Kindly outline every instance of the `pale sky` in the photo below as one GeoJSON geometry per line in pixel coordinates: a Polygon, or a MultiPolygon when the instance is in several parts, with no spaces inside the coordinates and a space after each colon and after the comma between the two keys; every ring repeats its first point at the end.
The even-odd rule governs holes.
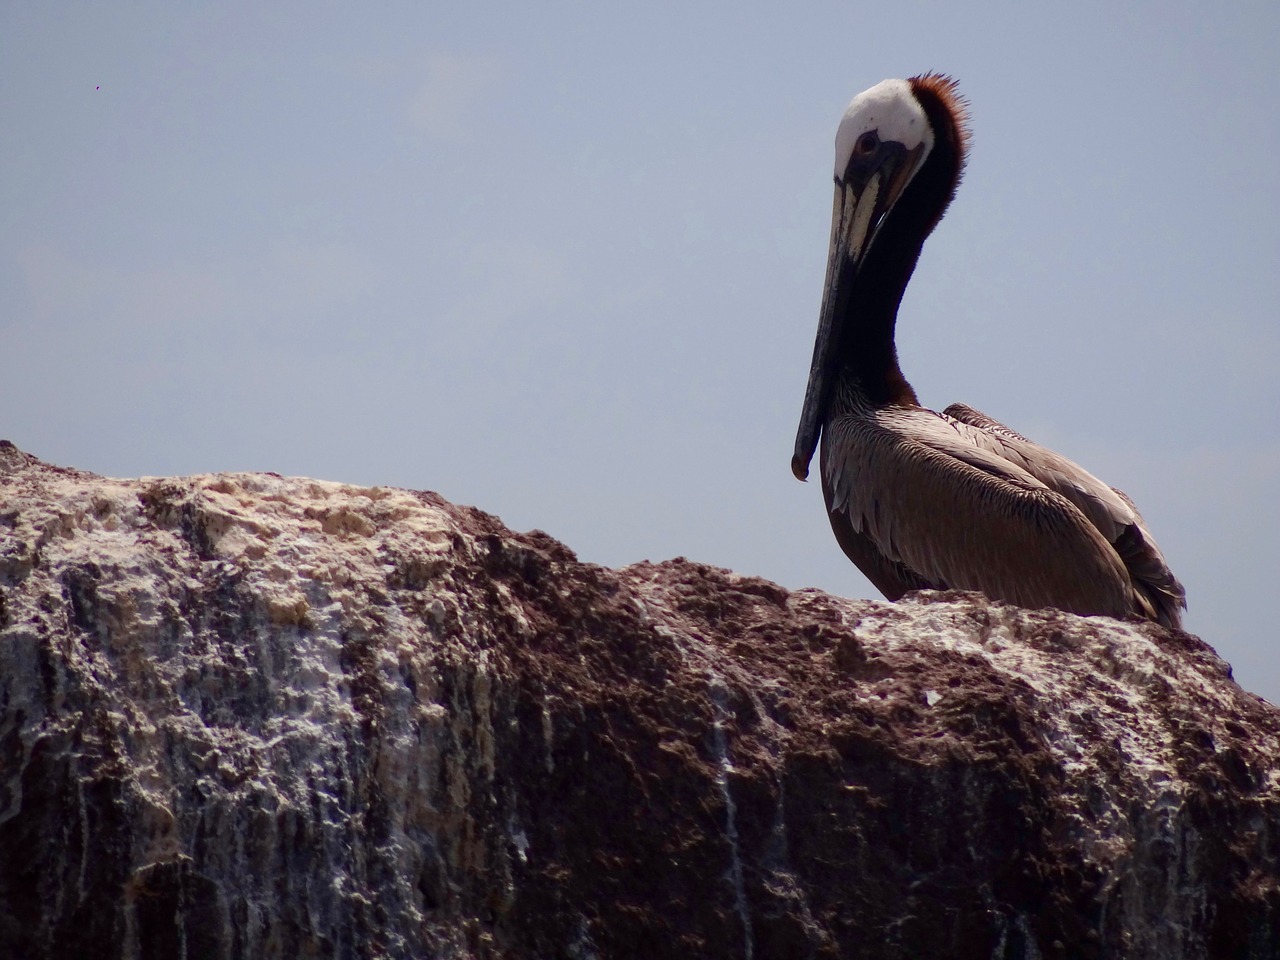
{"type": "Polygon", "coordinates": [[[119,477],[253,470],[434,491],[497,514],[514,529],[542,528],[591,561],[613,566],[680,555],[796,586],[877,597],[832,538],[817,483],[799,484],[788,470],[822,293],[836,124],[851,96],[882,79],[936,69],[955,75],[973,110],[973,154],[955,205],[925,249],[898,322],[902,367],[927,406],[966,401],[1075,460],[1134,498],[1189,595],[1188,628],[1218,648],[1245,687],[1280,703],[1280,658],[1273,612],[1280,494],[1280,185],[1280,6],[1275,3],[726,5],[165,3],[0,4],[0,435],[45,460],[119,477]]]}

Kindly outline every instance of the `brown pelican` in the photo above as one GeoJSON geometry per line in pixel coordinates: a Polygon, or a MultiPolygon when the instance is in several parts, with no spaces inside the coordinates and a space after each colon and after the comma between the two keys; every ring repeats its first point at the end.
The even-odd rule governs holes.
{"type": "Polygon", "coordinates": [[[1077,465],[965,405],[955,404],[938,413],[922,407],[898,365],[894,337],[898,307],[924,243],[953,198],[963,170],[969,136],[966,106],[950,77],[928,74],[905,80],[887,80],[856,96],[843,116],[836,135],[835,194],[828,266],[812,365],[791,470],[803,481],[820,437],[822,486],[832,528],[843,551],[891,601],[920,588],[975,590],[1027,608],[1055,607],[1082,615],[1139,616],[1179,628],[1186,597],[1130,499],[1077,465]]]}

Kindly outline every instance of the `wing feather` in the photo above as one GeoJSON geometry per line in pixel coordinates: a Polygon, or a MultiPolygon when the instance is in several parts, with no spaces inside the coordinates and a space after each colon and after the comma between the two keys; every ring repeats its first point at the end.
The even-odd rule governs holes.
{"type": "MultiPolygon", "coordinates": [[[[822,439],[822,480],[835,527],[837,517],[892,565],[899,565],[929,585],[974,590],[1027,607],[1053,606],[1087,615],[1125,616],[1140,607],[1125,563],[1089,514],[1105,512],[1095,505],[1085,509],[1056,487],[1074,482],[1069,472],[1048,482],[1027,468],[1026,450],[1012,438],[997,435],[995,442],[981,441],[974,434],[995,435],[919,407],[881,407],[837,415],[824,429],[822,439]]],[[[848,553],[861,569],[868,570],[856,555],[848,553]]]]}
{"type": "Polygon", "coordinates": [[[1146,615],[1168,627],[1181,628],[1181,610],[1186,608],[1184,587],[1173,574],[1135,505],[1124,492],[1108,485],[1074,462],[1032,441],[993,418],[967,405],[956,403],[944,409],[944,416],[958,422],[959,427],[974,442],[1021,466],[1051,489],[1063,495],[1082,511],[1118,553],[1133,580],[1146,615]]]}

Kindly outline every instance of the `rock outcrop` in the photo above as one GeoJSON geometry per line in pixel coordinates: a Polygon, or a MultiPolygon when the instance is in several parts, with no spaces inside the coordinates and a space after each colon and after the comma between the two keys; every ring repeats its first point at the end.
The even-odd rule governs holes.
{"type": "Polygon", "coordinates": [[[843,600],[681,560],[610,570],[584,563],[544,533],[514,534],[490,516],[429,494],[248,473],[121,481],[52,466],[0,443],[0,956],[19,958],[805,958],[1272,958],[1280,956],[1280,711],[1234,684],[1228,667],[1198,638],[1142,624],[1007,607],[970,594],[921,594],[899,604],[843,600]]]}

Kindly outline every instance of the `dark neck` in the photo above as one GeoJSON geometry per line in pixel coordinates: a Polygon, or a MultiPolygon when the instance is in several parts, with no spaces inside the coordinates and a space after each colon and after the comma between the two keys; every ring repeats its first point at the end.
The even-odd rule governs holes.
{"type": "Polygon", "coordinates": [[[924,242],[942,216],[953,195],[959,179],[962,158],[954,123],[940,102],[931,102],[924,94],[919,96],[934,127],[935,144],[927,160],[882,223],[881,229],[852,283],[843,323],[842,366],[841,379],[856,380],[860,392],[874,405],[918,405],[916,394],[900,370],[896,353],[895,332],[897,312],[924,242]]]}

